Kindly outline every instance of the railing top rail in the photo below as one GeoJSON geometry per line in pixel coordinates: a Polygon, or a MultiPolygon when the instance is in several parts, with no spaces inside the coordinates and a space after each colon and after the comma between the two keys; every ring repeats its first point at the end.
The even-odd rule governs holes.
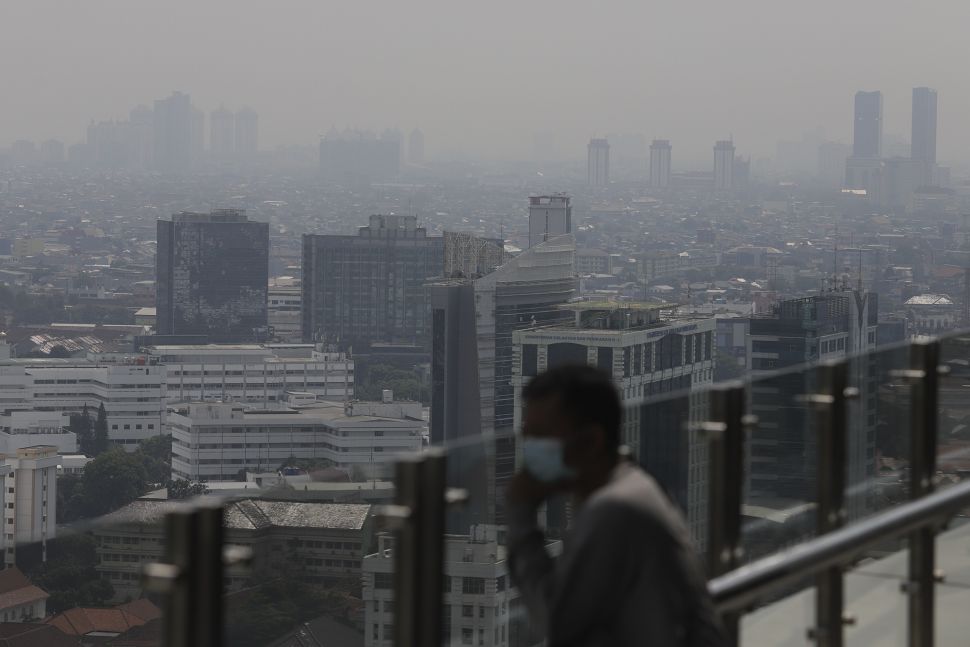
{"type": "Polygon", "coordinates": [[[709,590],[719,612],[743,611],[767,596],[784,590],[788,586],[836,565],[845,565],[878,542],[898,537],[926,526],[941,522],[964,507],[970,506],[970,480],[934,493],[920,499],[903,504],[874,516],[739,568],[709,581],[709,590]]]}

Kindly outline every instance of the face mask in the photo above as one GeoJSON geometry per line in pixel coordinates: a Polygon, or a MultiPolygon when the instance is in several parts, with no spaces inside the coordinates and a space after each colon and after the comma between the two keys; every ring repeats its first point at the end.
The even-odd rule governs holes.
{"type": "Polygon", "coordinates": [[[551,483],[574,478],[576,475],[574,470],[566,466],[563,459],[563,444],[560,439],[552,438],[531,437],[525,436],[523,440],[523,463],[526,470],[537,480],[544,483],[551,483]]]}

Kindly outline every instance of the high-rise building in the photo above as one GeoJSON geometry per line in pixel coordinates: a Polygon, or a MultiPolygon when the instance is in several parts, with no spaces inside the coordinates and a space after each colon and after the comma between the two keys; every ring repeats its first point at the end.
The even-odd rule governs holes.
{"type": "Polygon", "coordinates": [[[883,97],[880,91],[860,91],[855,94],[854,115],[854,121],[853,156],[861,158],[879,158],[882,154],[883,114],[883,97]]]}
{"type": "Polygon", "coordinates": [[[658,404],[651,403],[659,394],[700,388],[713,382],[715,363],[715,318],[661,318],[662,305],[627,302],[579,302],[565,303],[561,308],[572,315],[569,322],[562,325],[531,327],[513,332],[513,383],[515,387],[515,427],[519,427],[523,413],[522,389],[534,375],[564,364],[585,364],[595,366],[611,375],[620,395],[624,411],[621,439],[638,462],[652,474],[685,512],[693,538],[702,545],[706,537],[706,470],[707,450],[703,437],[682,427],[684,421],[698,422],[705,411],[701,401],[707,394],[696,394],[658,404]],[[682,404],[688,408],[683,412],[673,411],[682,404]]]}
{"type": "Polygon", "coordinates": [[[235,150],[238,156],[245,158],[254,156],[258,149],[258,114],[250,108],[245,107],[236,112],[235,117],[235,131],[234,136],[235,150]]]}
{"type": "Polygon", "coordinates": [[[529,207],[529,247],[534,246],[551,238],[572,232],[571,220],[572,208],[570,204],[570,197],[565,194],[554,194],[550,195],[531,196],[529,207]]]}
{"type": "Polygon", "coordinates": [[[341,133],[332,128],[320,141],[320,171],[324,178],[330,180],[359,182],[383,181],[396,177],[400,171],[400,141],[394,138],[392,133],[386,133],[379,138],[369,131],[346,130],[341,133]]]}
{"type": "Polygon", "coordinates": [[[211,342],[224,343],[259,341],[265,336],[267,327],[267,310],[269,231],[268,224],[249,220],[242,209],[219,209],[207,214],[186,212],[173,215],[170,220],[158,220],[157,227],[156,295],[156,330],[159,335],[206,335],[211,342]]]}
{"type": "Polygon", "coordinates": [[[41,546],[41,556],[46,562],[46,543],[56,537],[56,477],[59,460],[56,447],[47,445],[37,445],[24,448],[3,457],[3,462],[0,466],[0,473],[3,477],[4,495],[0,502],[4,502],[4,532],[6,536],[5,565],[10,567],[16,564],[16,546],[39,542],[41,546]]]}
{"type": "Polygon", "coordinates": [[[734,187],[734,173],[735,147],[732,140],[722,140],[715,143],[714,150],[714,187],[716,191],[731,191],[734,187]]]}
{"type": "Polygon", "coordinates": [[[158,170],[166,172],[179,172],[187,170],[191,166],[193,146],[193,121],[191,100],[189,95],[179,92],[174,92],[171,97],[154,101],[153,122],[153,166],[158,170]]]}
{"type": "Polygon", "coordinates": [[[911,159],[921,163],[923,167],[922,184],[927,185],[934,184],[934,169],[936,164],[937,144],[937,91],[927,87],[919,87],[912,90],[912,110],[911,159]]]}
{"type": "Polygon", "coordinates": [[[210,150],[213,155],[219,157],[227,157],[233,154],[235,150],[235,114],[223,106],[213,111],[210,116],[210,150]]]}
{"type": "Polygon", "coordinates": [[[192,106],[190,117],[191,145],[191,157],[193,162],[199,160],[203,157],[205,149],[205,113],[199,108],[192,106]]]}
{"type": "Polygon", "coordinates": [[[437,444],[468,443],[464,450],[450,452],[448,469],[477,490],[471,493],[470,504],[452,513],[449,522],[453,530],[467,529],[472,523],[501,523],[504,517],[503,492],[515,469],[513,363],[513,331],[538,325],[564,323],[571,315],[558,307],[575,295],[577,286],[573,264],[576,243],[570,233],[529,248],[491,273],[479,278],[444,278],[430,285],[433,310],[431,440],[437,444]]]}
{"type": "Polygon", "coordinates": [[[751,392],[751,412],[758,417],[759,423],[751,435],[749,445],[748,491],[753,498],[768,501],[808,502],[814,500],[817,446],[807,407],[799,398],[817,388],[812,372],[789,372],[780,369],[836,358],[858,356],[849,362],[850,384],[859,389],[858,405],[850,407],[847,426],[849,514],[854,517],[864,513],[875,467],[875,427],[876,372],[873,367],[878,321],[878,301],[876,293],[861,293],[854,290],[843,290],[804,298],[781,301],[770,315],[751,317],[747,349],[748,367],[754,374],[778,371],[777,375],[761,377],[751,392]]]}
{"type": "Polygon", "coordinates": [[[303,235],[303,339],[363,350],[374,343],[391,343],[427,347],[430,340],[430,305],[425,285],[429,278],[441,276],[443,263],[443,238],[427,236],[426,228],[418,227],[415,215],[372,215],[368,226],[361,227],[357,235],[303,235]]]}
{"type": "Polygon", "coordinates": [[[817,175],[820,185],[829,188],[837,188],[842,186],[846,176],[846,161],[850,153],[850,149],[846,144],[830,141],[825,141],[818,146],[817,175]]]}
{"type": "Polygon", "coordinates": [[[609,184],[610,174],[610,147],[607,139],[602,139],[592,138],[588,145],[588,184],[591,186],[605,186],[609,184]]]}
{"type": "Polygon", "coordinates": [[[416,127],[410,134],[409,138],[408,153],[409,162],[413,165],[420,165],[424,163],[425,155],[425,141],[423,132],[416,127]]]}
{"type": "Polygon", "coordinates": [[[672,146],[668,140],[653,140],[650,147],[650,186],[654,188],[665,189],[669,187],[671,170],[671,156],[672,146]]]}

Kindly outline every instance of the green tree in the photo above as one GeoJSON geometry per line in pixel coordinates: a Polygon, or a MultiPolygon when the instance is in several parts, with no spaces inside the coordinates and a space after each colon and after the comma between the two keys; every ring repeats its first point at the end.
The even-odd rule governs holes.
{"type": "Polygon", "coordinates": [[[135,454],[140,458],[146,471],[148,482],[153,485],[163,485],[171,479],[171,436],[166,434],[160,434],[139,442],[139,447],[135,454]]]}
{"type": "Polygon", "coordinates": [[[200,495],[209,494],[209,489],[205,483],[192,481],[184,479],[177,479],[173,480],[169,480],[167,484],[167,495],[169,500],[181,500],[200,495]]]}
{"type": "Polygon", "coordinates": [[[47,561],[42,561],[41,547],[37,543],[17,549],[17,565],[32,582],[50,594],[47,604],[47,612],[57,613],[79,606],[106,606],[115,593],[109,581],[101,579],[95,568],[98,562],[95,540],[89,534],[72,534],[57,537],[47,542],[47,561]]]}
{"type": "Polygon", "coordinates": [[[82,481],[83,492],[82,497],[84,513],[88,516],[97,516],[119,509],[145,493],[149,489],[147,476],[142,458],[134,453],[130,454],[117,447],[103,453],[85,466],[82,481]]]}
{"type": "Polygon", "coordinates": [[[106,410],[103,403],[101,403],[98,411],[97,418],[94,425],[93,438],[93,453],[96,457],[107,450],[109,446],[108,426],[106,410]]]}
{"type": "Polygon", "coordinates": [[[58,524],[70,522],[79,519],[84,513],[83,489],[82,476],[78,474],[64,474],[56,479],[56,520],[58,524]]]}
{"type": "Polygon", "coordinates": [[[79,451],[86,455],[94,455],[94,444],[93,427],[88,408],[86,402],[81,413],[70,415],[70,430],[76,434],[79,451]]]}

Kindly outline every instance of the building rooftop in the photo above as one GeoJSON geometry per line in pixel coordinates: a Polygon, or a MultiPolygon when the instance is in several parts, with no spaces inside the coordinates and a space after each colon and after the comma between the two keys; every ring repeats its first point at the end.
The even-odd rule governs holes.
{"type": "MultiPolygon", "coordinates": [[[[255,529],[271,527],[310,528],[357,530],[362,528],[371,512],[370,504],[343,504],[273,501],[254,499],[243,499],[226,504],[224,515],[224,527],[234,529],[255,529]]],[[[127,524],[149,525],[161,523],[166,514],[186,505],[184,502],[168,500],[137,500],[103,518],[104,525],[127,524]]]]}

